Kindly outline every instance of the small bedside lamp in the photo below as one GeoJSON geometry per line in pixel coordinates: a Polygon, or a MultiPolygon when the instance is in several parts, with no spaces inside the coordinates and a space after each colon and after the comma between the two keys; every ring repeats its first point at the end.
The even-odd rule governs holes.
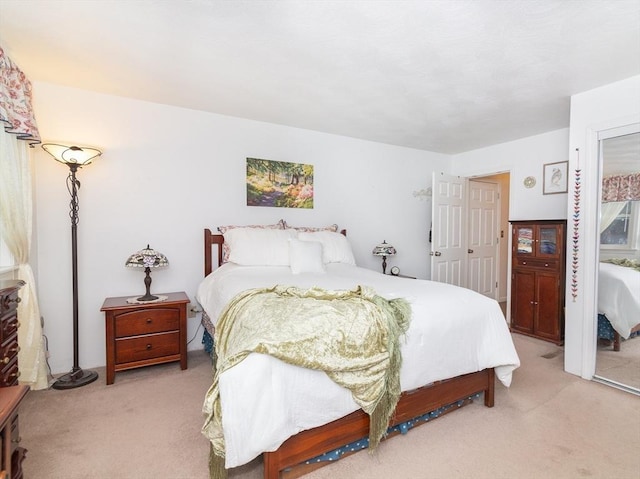
{"type": "Polygon", "coordinates": [[[396,249],[391,245],[386,243],[386,241],[382,241],[384,242],[376,246],[373,250],[372,254],[375,256],[382,256],[382,270],[384,275],[386,272],[386,260],[387,256],[392,256],[396,254],[396,249]]]}
{"type": "Polygon", "coordinates": [[[158,296],[150,295],[150,287],[152,280],[150,274],[152,268],[156,268],[165,267],[169,265],[168,259],[163,254],[151,249],[148,244],[145,249],[139,251],[131,255],[126,261],[125,266],[133,268],[143,268],[146,275],[144,281],[146,288],[146,294],[136,299],[139,301],[154,301],[158,299],[158,296]]]}

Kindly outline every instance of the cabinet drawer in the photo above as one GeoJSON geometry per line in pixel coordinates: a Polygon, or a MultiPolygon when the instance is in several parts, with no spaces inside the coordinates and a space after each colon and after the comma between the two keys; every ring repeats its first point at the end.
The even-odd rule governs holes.
{"type": "Polygon", "coordinates": [[[531,258],[527,258],[517,257],[515,260],[515,265],[518,267],[522,267],[535,268],[549,270],[556,270],[558,266],[558,262],[555,260],[551,260],[531,258]]]}
{"type": "Polygon", "coordinates": [[[155,308],[151,309],[144,309],[127,312],[115,316],[115,337],[117,338],[170,331],[179,330],[179,326],[180,314],[178,309],[170,308],[155,308]]]}
{"type": "Polygon", "coordinates": [[[16,289],[7,295],[2,297],[0,300],[0,315],[4,315],[10,312],[16,312],[19,301],[20,303],[20,299],[18,296],[18,289],[16,289]]]}
{"type": "Polygon", "coordinates": [[[174,332],[153,334],[142,336],[116,340],[115,351],[115,362],[119,364],[156,358],[165,356],[176,355],[180,353],[180,345],[179,341],[180,335],[178,330],[174,332]]]}
{"type": "Polygon", "coordinates": [[[18,367],[17,354],[11,362],[0,370],[0,387],[5,387],[18,385],[18,381],[19,373],[18,367]]]}
{"type": "Polygon", "coordinates": [[[16,357],[19,350],[17,333],[13,335],[7,338],[3,338],[2,337],[3,341],[0,345],[0,366],[7,364],[15,357],[16,357]]]}
{"type": "Polygon", "coordinates": [[[9,315],[1,317],[0,320],[0,338],[7,338],[13,334],[16,333],[19,326],[18,317],[14,313],[9,315]]]}

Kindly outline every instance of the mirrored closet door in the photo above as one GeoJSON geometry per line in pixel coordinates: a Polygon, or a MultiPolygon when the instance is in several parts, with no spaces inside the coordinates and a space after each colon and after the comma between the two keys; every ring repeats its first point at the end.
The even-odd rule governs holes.
{"type": "Polygon", "coordinates": [[[600,237],[597,268],[598,280],[597,305],[598,309],[598,337],[595,378],[619,387],[640,393],[640,132],[626,133],[619,136],[601,138],[599,142],[602,188],[600,211],[600,237]]]}

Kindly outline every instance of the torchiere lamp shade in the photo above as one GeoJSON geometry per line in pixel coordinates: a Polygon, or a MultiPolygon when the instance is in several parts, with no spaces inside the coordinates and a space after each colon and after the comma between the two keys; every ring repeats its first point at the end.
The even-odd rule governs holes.
{"type": "Polygon", "coordinates": [[[136,299],[139,301],[154,301],[158,299],[158,296],[151,295],[150,291],[151,279],[150,273],[152,268],[168,267],[169,263],[165,255],[152,249],[147,244],[147,247],[131,255],[125,263],[125,267],[138,268],[143,268],[146,275],[144,281],[146,288],[146,294],[136,299]]]}
{"type": "Polygon", "coordinates": [[[384,242],[375,246],[372,252],[373,255],[382,257],[382,266],[383,274],[387,273],[386,272],[386,265],[387,267],[386,260],[387,256],[392,256],[396,254],[396,249],[391,245],[383,241],[384,242]]]}
{"type": "Polygon", "coordinates": [[[42,144],[42,148],[56,160],[67,165],[72,164],[82,166],[90,164],[93,159],[101,155],[101,151],[97,149],[89,147],[69,146],[52,143],[42,144]]]}

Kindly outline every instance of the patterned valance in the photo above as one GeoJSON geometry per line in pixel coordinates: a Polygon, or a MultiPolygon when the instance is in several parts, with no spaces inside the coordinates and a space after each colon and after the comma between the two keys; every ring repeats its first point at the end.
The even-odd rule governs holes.
{"type": "Polygon", "coordinates": [[[603,191],[602,202],[640,201],[640,172],[624,175],[617,175],[605,177],[603,180],[603,191]]]}
{"type": "Polygon", "coordinates": [[[40,138],[32,108],[32,85],[25,75],[0,48],[0,121],[4,123],[4,128],[7,133],[16,134],[18,138],[28,141],[32,145],[40,143],[40,138]]]}

